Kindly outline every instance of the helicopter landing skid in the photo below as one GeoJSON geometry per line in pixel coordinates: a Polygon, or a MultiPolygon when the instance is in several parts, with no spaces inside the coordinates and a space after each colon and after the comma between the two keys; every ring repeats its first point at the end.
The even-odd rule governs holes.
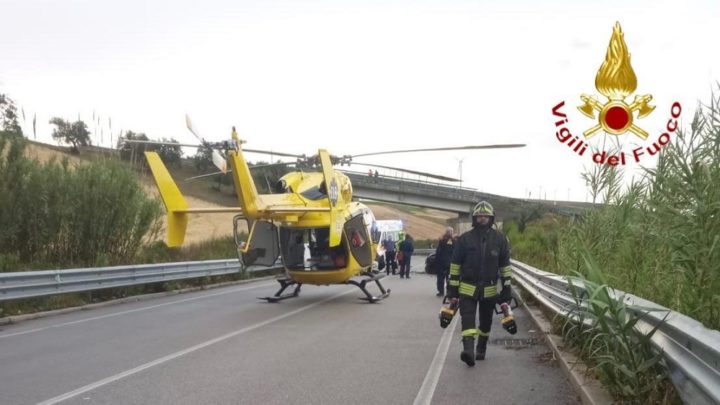
{"type": "Polygon", "coordinates": [[[360,299],[368,301],[370,303],[374,303],[388,297],[391,291],[390,289],[385,289],[379,281],[386,276],[384,274],[370,273],[364,273],[365,278],[359,281],[349,280],[345,283],[354,285],[361,289],[361,290],[367,297],[357,297],[360,299]],[[372,295],[365,287],[366,283],[374,281],[377,285],[380,290],[381,295],[377,296],[372,295]]]}
{"type": "Polygon", "coordinates": [[[269,303],[273,303],[290,298],[297,297],[299,294],[302,284],[303,283],[298,283],[291,279],[278,279],[277,281],[281,284],[281,288],[276,293],[274,296],[258,297],[259,299],[263,299],[268,301],[269,303]],[[293,292],[282,295],[283,291],[288,287],[293,285],[296,285],[293,292]]]}

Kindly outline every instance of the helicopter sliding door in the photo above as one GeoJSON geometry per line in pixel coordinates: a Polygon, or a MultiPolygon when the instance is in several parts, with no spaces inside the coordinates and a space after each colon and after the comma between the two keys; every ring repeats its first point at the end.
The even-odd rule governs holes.
{"type": "Polygon", "coordinates": [[[350,250],[353,256],[360,266],[366,267],[372,265],[372,244],[367,231],[367,227],[364,222],[362,213],[351,219],[345,223],[344,228],[345,234],[348,238],[350,250]]]}
{"type": "Polygon", "coordinates": [[[277,227],[271,222],[263,220],[256,220],[252,225],[248,241],[242,250],[242,261],[245,266],[256,265],[270,266],[274,264],[278,258],[280,253],[277,227]]]}

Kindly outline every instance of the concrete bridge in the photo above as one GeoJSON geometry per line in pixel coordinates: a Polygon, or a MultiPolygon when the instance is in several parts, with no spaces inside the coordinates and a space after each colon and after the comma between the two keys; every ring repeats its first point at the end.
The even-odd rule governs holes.
{"type": "Polygon", "coordinates": [[[496,210],[496,216],[499,221],[515,217],[519,217],[521,213],[537,207],[541,207],[549,211],[564,215],[571,215],[584,209],[592,207],[592,204],[576,202],[521,199],[480,192],[474,189],[438,183],[387,176],[372,177],[367,174],[352,172],[344,172],[350,179],[353,185],[353,193],[356,198],[393,203],[399,203],[457,213],[459,222],[469,221],[469,214],[476,203],[481,200],[488,200],[496,210]]]}

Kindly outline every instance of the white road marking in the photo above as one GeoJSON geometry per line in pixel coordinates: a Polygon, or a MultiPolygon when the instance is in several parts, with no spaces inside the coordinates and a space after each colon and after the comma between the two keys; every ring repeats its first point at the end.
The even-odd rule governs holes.
{"type": "Polygon", "coordinates": [[[41,402],[37,405],[52,405],[74,397],[100,387],[122,379],[150,368],[170,361],[185,355],[226,340],[286,318],[301,312],[355,291],[357,291],[353,288],[337,294],[322,300],[250,326],[207,341],[177,352],[168,355],[126,371],[111,376],[50,399],[41,402]]]}
{"type": "Polygon", "coordinates": [[[52,325],[13,333],[4,334],[0,335],[0,339],[15,336],[23,335],[55,328],[78,324],[86,322],[108,318],[143,311],[160,307],[186,302],[208,298],[232,293],[244,291],[257,288],[271,286],[270,282],[256,285],[240,288],[199,296],[149,306],[135,309],[118,312],[94,317],[86,318],[79,320],[52,325]]]}
{"type": "Polygon", "coordinates": [[[441,373],[458,320],[459,316],[455,316],[448,328],[444,332],[435,354],[435,355],[413,404],[416,405],[430,405],[441,373]]]}

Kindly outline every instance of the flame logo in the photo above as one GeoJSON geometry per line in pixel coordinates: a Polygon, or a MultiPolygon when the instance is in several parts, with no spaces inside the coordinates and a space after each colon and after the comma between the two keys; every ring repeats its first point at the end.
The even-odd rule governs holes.
{"type": "Polygon", "coordinates": [[[630,55],[624,40],[624,35],[620,26],[619,22],[616,22],[606,55],[605,60],[602,64],[597,74],[595,81],[595,86],[600,93],[612,100],[622,100],[636,90],[637,86],[637,78],[630,62],[630,55]]]}
{"type": "Polygon", "coordinates": [[[595,112],[599,113],[598,124],[583,132],[587,139],[602,130],[606,133],[613,135],[620,135],[630,131],[642,139],[646,139],[648,135],[646,131],[634,124],[634,112],[638,112],[637,119],[642,118],[650,114],[655,107],[648,104],[652,99],[651,94],[637,95],[630,105],[624,100],[637,89],[637,78],[630,62],[630,55],[624,40],[624,36],[620,24],[616,22],[608,47],[605,59],[597,73],[595,81],[595,88],[609,100],[605,103],[601,103],[595,96],[584,94],[580,97],[584,104],[577,108],[589,118],[595,119],[595,112]]]}

